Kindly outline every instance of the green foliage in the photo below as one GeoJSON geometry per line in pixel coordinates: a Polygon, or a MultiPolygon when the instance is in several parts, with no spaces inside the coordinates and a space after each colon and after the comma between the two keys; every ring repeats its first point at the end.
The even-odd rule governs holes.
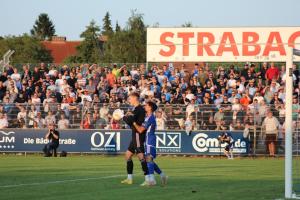
{"type": "Polygon", "coordinates": [[[106,12],[106,13],[103,19],[103,26],[102,35],[104,35],[109,36],[113,34],[113,29],[111,23],[110,15],[109,12],[106,12]]]}
{"type": "Polygon", "coordinates": [[[103,60],[106,62],[120,62],[135,63],[146,62],[146,27],[144,23],[142,14],[138,13],[134,10],[128,20],[127,25],[123,30],[117,27],[115,32],[104,45],[104,55],[103,60]]]}
{"type": "Polygon", "coordinates": [[[180,26],[182,27],[193,27],[192,23],[189,21],[187,22],[185,22],[185,23],[180,26]]]}
{"type": "Polygon", "coordinates": [[[1,40],[0,41],[0,55],[2,55],[7,51],[10,49],[16,51],[13,55],[11,60],[13,64],[16,63],[33,63],[46,62],[50,63],[54,60],[53,59],[49,51],[42,45],[40,41],[35,38],[31,37],[30,36],[26,34],[22,36],[18,36],[6,37],[1,40]]]}
{"type": "Polygon", "coordinates": [[[41,13],[38,17],[38,19],[36,20],[32,30],[31,29],[31,34],[35,37],[40,40],[51,40],[51,37],[55,35],[55,28],[52,22],[49,18],[49,16],[45,13],[41,13]]]}
{"type": "Polygon", "coordinates": [[[119,25],[117,20],[115,28],[115,32],[117,32],[121,31],[121,27],[119,25]]]}
{"type": "Polygon", "coordinates": [[[96,25],[95,21],[91,21],[89,25],[87,26],[85,31],[81,33],[80,37],[84,39],[81,43],[77,48],[78,54],[75,58],[74,56],[70,59],[74,59],[79,62],[94,63],[99,63],[101,59],[102,51],[102,45],[100,42],[99,38],[100,34],[100,30],[99,26],[96,25]]]}

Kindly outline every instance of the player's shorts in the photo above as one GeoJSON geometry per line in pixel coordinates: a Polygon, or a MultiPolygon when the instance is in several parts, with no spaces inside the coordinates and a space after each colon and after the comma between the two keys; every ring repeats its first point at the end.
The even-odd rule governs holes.
{"type": "Polygon", "coordinates": [[[132,152],[133,154],[137,153],[136,154],[142,153],[144,154],[145,152],[144,145],[142,145],[138,147],[137,144],[132,141],[131,141],[128,148],[128,151],[132,152]]]}
{"type": "Polygon", "coordinates": [[[234,143],[233,142],[228,144],[225,146],[225,151],[228,151],[233,149],[233,145],[234,143]]]}
{"type": "Polygon", "coordinates": [[[145,155],[146,156],[151,156],[154,160],[156,157],[156,147],[149,145],[145,145],[146,150],[145,155]]]}

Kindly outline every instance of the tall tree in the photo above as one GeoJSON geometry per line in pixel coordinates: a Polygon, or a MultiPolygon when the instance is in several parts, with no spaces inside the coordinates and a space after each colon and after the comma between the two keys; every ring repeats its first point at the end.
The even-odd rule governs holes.
{"type": "Polygon", "coordinates": [[[121,27],[119,25],[117,20],[115,28],[115,32],[117,32],[121,31],[121,27]]]}
{"type": "Polygon", "coordinates": [[[50,19],[47,13],[41,13],[38,17],[38,19],[36,20],[32,30],[31,29],[31,34],[35,37],[40,40],[51,40],[51,38],[54,34],[55,36],[55,27],[51,20],[50,19]]]}
{"type": "Polygon", "coordinates": [[[10,49],[15,51],[15,52],[12,57],[12,63],[16,64],[19,63],[33,63],[46,62],[50,63],[54,60],[53,59],[50,52],[44,47],[40,41],[35,38],[31,37],[30,36],[25,34],[26,35],[21,36],[5,37],[1,40],[0,41],[0,55],[2,55],[7,51],[10,49]]]}
{"type": "Polygon", "coordinates": [[[93,19],[88,26],[87,26],[85,31],[81,33],[80,37],[84,39],[81,43],[77,48],[78,54],[78,62],[96,63],[100,62],[101,58],[102,50],[102,45],[100,42],[99,38],[100,34],[100,30],[99,25],[98,27],[93,19]]]}
{"type": "Polygon", "coordinates": [[[144,23],[142,14],[138,13],[134,10],[129,18],[127,22],[127,26],[125,28],[115,32],[112,36],[104,45],[104,58],[103,58],[105,62],[115,62],[140,63],[146,61],[146,27],[144,23]]]}
{"type": "Polygon", "coordinates": [[[109,36],[113,33],[113,29],[111,23],[110,15],[109,12],[106,12],[106,13],[103,19],[103,27],[102,34],[105,35],[109,36]]]}

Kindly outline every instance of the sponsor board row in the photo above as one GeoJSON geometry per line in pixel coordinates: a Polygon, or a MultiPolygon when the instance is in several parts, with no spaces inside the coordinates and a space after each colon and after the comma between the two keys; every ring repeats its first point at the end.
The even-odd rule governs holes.
{"type": "MultiPolygon", "coordinates": [[[[131,138],[131,130],[117,130],[113,131],[103,130],[60,130],[60,142],[59,151],[64,150],[68,152],[102,153],[112,154],[113,153],[122,153],[126,151],[131,138]]],[[[157,147],[157,152],[163,154],[197,154],[208,155],[219,154],[225,146],[225,144],[220,144],[217,138],[221,133],[220,131],[204,131],[194,132],[190,135],[188,135],[183,131],[156,131],[157,139],[156,143],[157,147]]],[[[4,130],[0,131],[0,152],[40,152],[44,145],[48,143],[48,140],[43,137],[48,130],[15,129],[17,130],[4,130]]],[[[245,154],[248,153],[247,142],[243,137],[243,132],[232,132],[232,135],[235,140],[233,152],[241,154],[245,154]]]]}

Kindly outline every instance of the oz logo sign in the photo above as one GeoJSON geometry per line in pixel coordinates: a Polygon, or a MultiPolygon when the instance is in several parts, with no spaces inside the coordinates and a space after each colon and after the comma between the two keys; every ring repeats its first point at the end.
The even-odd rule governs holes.
{"type": "Polygon", "coordinates": [[[103,132],[94,132],[91,136],[91,150],[102,151],[120,151],[120,132],[107,132],[101,133],[103,132]]]}

